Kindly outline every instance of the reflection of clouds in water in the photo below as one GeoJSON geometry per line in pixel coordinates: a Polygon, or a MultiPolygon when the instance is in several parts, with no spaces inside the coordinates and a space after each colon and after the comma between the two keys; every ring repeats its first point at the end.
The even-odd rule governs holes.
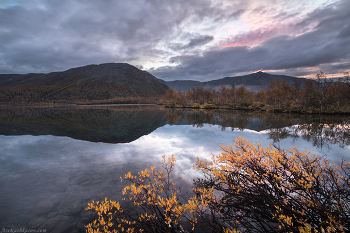
{"type": "MultiPolygon", "coordinates": [[[[141,148],[143,146],[147,147],[149,151],[153,151],[153,155],[160,155],[165,154],[169,155],[174,154],[178,161],[178,165],[183,169],[190,169],[195,161],[197,156],[201,158],[210,159],[212,155],[221,153],[221,149],[218,145],[232,145],[235,139],[240,136],[247,139],[253,143],[257,143],[261,142],[262,147],[267,147],[272,141],[269,139],[266,131],[259,132],[252,130],[245,130],[241,131],[237,130],[232,131],[228,129],[221,131],[218,127],[207,125],[205,125],[201,128],[195,128],[191,126],[182,125],[180,126],[171,126],[167,125],[158,129],[151,134],[143,137],[136,141],[131,143],[137,145],[141,148]],[[153,144],[153,142],[161,142],[153,144]]],[[[335,145],[331,145],[331,149],[314,148],[311,143],[306,141],[301,138],[295,139],[289,137],[279,142],[277,146],[281,148],[286,149],[294,147],[298,147],[300,151],[311,150],[312,155],[316,153],[323,155],[327,154],[330,161],[339,161],[343,158],[349,161],[350,147],[347,147],[343,149],[335,145]]]]}
{"type": "MultiPolygon", "coordinates": [[[[271,141],[265,131],[258,132],[246,129],[242,131],[234,129],[233,131],[229,128],[222,132],[219,127],[206,124],[200,128],[187,125],[181,125],[173,126],[167,125],[156,130],[152,133],[144,136],[130,143],[118,144],[95,143],[73,139],[66,137],[42,136],[0,136],[0,148],[1,156],[0,160],[4,164],[10,160],[14,163],[29,167],[39,167],[42,169],[79,168],[94,166],[110,166],[134,163],[142,164],[150,166],[151,164],[159,165],[162,155],[170,156],[173,153],[177,161],[176,172],[182,176],[192,179],[193,167],[197,157],[204,159],[210,159],[212,155],[221,153],[220,144],[224,146],[233,144],[235,139],[240,136],[247,139],[253,143],[261,142],[262,146],[267,147],[271,141]]],[[[342,158],[349,161],[350,147],[348,146],[343,149],[337,146],[331,145],[331,150],[312,147],[312,144],[300,138],[294,139],[290,137],[280,141],[277,145],[281,148],[290,148],[294,146],[298,147],[300,151],[313,149],[311,153],[317,153],[322,155],[327,154],[332,161],[341,161],[342,158]]]]}
{"type": "MultiPolygon", "coordinates": [[[[193,165],[196,161],[197,156],[202,159],[206,159],[210,160],[213,154],[217,154],[221,153],[221,149],[218,145],[232,145],[235,139],[240,136],[247,139],[253,143],[261,143],[262,147],[267,147],[272,141],[268,139],[267,131],[262,131],[258,132],[253,130],[232,130],[227,128],[225,131],[221,131],[219,127],[208,125],[198,128],[187,125],[181,125],[173,126],[168,125],[159,128],[151,134],[146,135],[135,141],[127,144],[120,144],[115,148],[117,152],[123,155],[123,159],[128,160],[132,157],[136,160],[152,160],[154,164],[158,164],[163,154],[169,156],[173,153],[177,161],[175,173],[183,179],[190,181],[197,176],[193,169],[193,165]]],[[[342,157],[349,159],[349,147],[343,149],[333,145],[331,150],[327,150],[313,147],[312,144],[299,138],[299,139],[288,138],[280,141],[277,145],[281,148],[287,149],[296,146],[298,147],[300,151],[312,149],[312,154],[317,153],[321,155],[328,154],[331,161],[340,161],[342,157]]],[[[107,159],[120,159],[118,155],[107,159]]]]}
{"type": "MultiPolygon", "coordinates": [[[[177,177],[191,182],[198,174],[194,172],[193,165],[196,161],[197,156],[198,158],[210,160],[213,155],[221,153],[220,144],[224,146],[233,144],[235,139],[240,136],[247,139],[253,143],[261,142],[262,147],[266,147],[271,143],[266,132],[257,132],[253,130],[232,130],[228,128],[223,132],[219,127],[205,124],[201,129],[187,125],[181,125],[173,126],[167,125],[156,130],[152,133],[144,136],[130,143],[116,144],[96,143],[72,139],[67,137],[41,136],[0,136],[0,149],[2,168],[0,172],[15,173],[19,171],[31,169],[50,170],[53,172],[61,172],[69,176],[70,172],[69,169],[86,170],[91,169],[103,169],[107,167],[117,167],[128,165],[127,167],[135,166],[134,173],[137,168],[144,169],[153,165],[160,166],[161,156],[174,154],[177,161],[174,173],[177,177]]],[[[343,149],[334,145],[331,146],[331,150],[316,148],[310,143],[300,138],[294,139],[289,137],[279,142],[277,146],[287,149],[296,146],[302,151],[311,149],[312,154],[317,153],[321,155],[327,154],[331,161],[341,161],[342,157],[349,162],[350,148],[349,146],[343,149]]]]}
{"type": "Polygon", "coordinates": [[[43,136],[33,136],[27,135],[25,136],[1,136],[0,145],[2,149],[3,159],[10,159],[19,163],[25,164],[26,166],[46,168],[51,169],[50,168],[83,166],[86,163],[90,163],[89,159],[97,160],[95,159],[100,157],[109,150],[101,143],[94,143],[72,139],[67,137],[43,136]]]}
{"type": "MultiPolygon", "coordinates": [[[[0,206],[5,206],[6,212],[0,212],[0,224],[3,219],[24,213],[25,216],[31,216],[36,204],[47,198],[56,204],[57,211],[62,211],[59,206],[70,200],[79,201],[83,207],[87,206],[88,201],[92,198],[104,199],[104,197],[118,200],[121,196],[121,190],[127,183],[120,183],[119,177],[130,171],[135,175],[140,171],[155,165],[159,169],[162,154],[170,157],[173,153],[177,161],[173,175],[175,182],[184,190],[190,187],[192,180],[200,175],[192,169],[197,157],[210,160],[213,154],[221,153],[220,145],[232,145],[237,137],[247,138],[252,143],[261,142],[262,147],[267,147],[272,141],[268,139],[268,132],[257,132],[253,130],[232,130],[228,128],[222,132],[220,127],[206,124],[199,128],[188,125],[164,126],[130,143],[111,144],[105,143],[97,143],[72,139],[68,137],[44,136],[0,136],[0,184],[2,188],[0,195],[0,206]],[[13,203],[19,199],[24,202],[7,207],[5,203],[13,203]]],[[[328,154],[331,161],[339,161],[343,158],[349,161],[350,145],[343,149],[335,145],[331,145],[331,150],[312,147],[311,143],[305,141],[301,138],[295,139],[289,137],[277,143],[280,148],[290,148],[296,145],[301,151],[312,149],[312,153],[328,154]]],[[[71,217],[68,223],[81,221],[77,218],[71,217]]]]}

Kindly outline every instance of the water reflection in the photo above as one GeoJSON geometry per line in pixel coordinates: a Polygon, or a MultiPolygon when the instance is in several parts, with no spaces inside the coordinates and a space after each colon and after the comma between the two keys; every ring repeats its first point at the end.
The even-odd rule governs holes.
{"type": "Polygon", "coordinates": [[[94,142],[119,143],[123,143],[130,142],[150,133],[156,129],[166,124],[165,112],[164,109],[158,106],[136,105],[120,105],[118,106],[68,106],[52,108],[28,107],[24,107],[0,108],[0,135],[44,135],[67,136],[72,138],[94,142]]]}
{"type": "Polygon", "coordinates": [[[0,108],[0,228],[24,228],[46,229],[50,232],[85,232],[83,226],[94,217],[93,213],[83,210],[91,200],[101,200],[106,197],[115,200],[121,200],[121,191],[125,184],[120,182],[120,176],[130,171],[135,173],[153,165],[159,166],[161,156],[174,154],[177,160],[174,176],[177,183],[185,189],[197,175],[191,168],[197,157],[209,159],[214,154],[222,152],[218,144],[231,145],[236,137],[242,136],[253,142],[262,142],[263,147],[273,142],[285,149],[296,145],[302,150],[313,149],[313,153],[328,154],[332,161],[339,161],[343,158],[349,160],[349,117],[330,118],[323,116],[305,116],[232,111],[212,111],[173,109],[165,109],[158,106],[111,106],[107,107],[97,106],[83,107],[43,108],[0,108]]]}
{"type": "Polygon", "coordinates": [[[329,147],[329,143],[344,147],[350,145],[350,116],[344,116],[282,114],[259,112],[204,110],[176,109],[167,109],[157,106],[120,105],[118,106],[77,106],[53,108],[23,108],[19,107],[5,108],[0,108],[0,135],[43,135],[66,136],[76,139],[94,142],[117,143],[131,142],[167,124],[172,125],[191,125],[202,128],[204,124],[217,125],[223,130],[227,128],[240,130],[249,129],[260,132],[264,130],[275,143],[287,138],[302,139],[312,143],[316,148],[329,147]]]}
{"type": "Polygon", "coordinates": [[[124,148],[120,148],[123,144],[104,144],[77,140],[66,137],[48,136],[22,136],[10,137],[0,136],[1,159],[0,180],[1,189],[0,204],[0,225],[4,228],[37,228],[46,229],[50,232],[64,232],[78,230],[84,232],[83,225],[90,221],[93,216],[92,213],[83,210],[92,199],[101,201],[104,197],[119,200],[122,188],[119,177],[129,171],[137,172],[152,163],[157,164],[157,159],[153,160],[151,155],[147,161],[142,160],[146,155],[136,150],[132,153],[123,153],[124,148]]]}
{"type": "Polygon", "coordinates": [[[287,138],[291,138],[296,139],[300,137],[304,140],[312,143],[313,147],[320,148],[325,147],[329,148],[330,144],[335,144],[343,148],[350,145],[350,117],[342,115],[333,116],[331,115],[311,115],[289,114],[281,114],[261,112],[229,111],[220,111],[216,110],[208,111],[199,110],[195,111],[183,110],[175,110],[168,111],[168,123],[171,125],[186,124],[190,124],[197,127],[203,127],[204,124],[219,125],[223,131],[229,126],[232,130],[236,129],[240,130],[249,129],[260,132],[264,130],[268,134],[270,139],[275,143],[287,138]]]}

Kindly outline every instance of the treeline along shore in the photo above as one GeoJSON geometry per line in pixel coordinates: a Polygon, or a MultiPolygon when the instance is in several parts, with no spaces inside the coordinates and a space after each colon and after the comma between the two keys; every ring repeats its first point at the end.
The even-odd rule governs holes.
{"type": "Polygon", "coordinates": [[[149,73],[126,63],[107,63],[98,65],[91,65],[74,68],[64,71],[45,74],[0,74],[0,105],[20,105],[53,106],[64,104],[90,105],[95,104],[161,104],[167,107],[215,109],[236,109],[277,112],[340,114],[350,114],[350,87],[349,72],[345,73],[343,78],[335,79],[329,79],[321,72],[317,74],[315,79],[303,79],[282,75],[275,75],[259,72],[243,76],[230,77],[206,82],[180,80],[166,82],[153,76],[149,73]],[[186,91],[181,92],[181,88],[186,91]]]}
{"type": "Polygon", "coordinates": [[[184,93],[180,90],[176,92],[172,89],[169,89],[166,95],[161,101],[166,107],[179,108],[196,108],[213,109],[217,108],[224,109],[239,109],[261,111],[276,112],[313,113],[338,114],[350,114],[350,84],[349,73],[345,73],[344,77],[336,80],[326,78],[324,74],[321,72],[316,75],[316,79],[309,79],[302,84],[297,82],[292,85],[278,79],[272,80],[266,90],[262,89],[257,92],[252,92],[243,86],[237,87],[233,85],[229,87],[223,85],[218,89],[205,89],[201,87],[190,90],[184,93]]]}

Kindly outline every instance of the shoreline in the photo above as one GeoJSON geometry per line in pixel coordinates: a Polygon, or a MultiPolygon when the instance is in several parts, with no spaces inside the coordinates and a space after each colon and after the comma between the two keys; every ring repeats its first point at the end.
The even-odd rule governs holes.
{"type": "Polygon", "coordinates": [[[178,105],[174,106],[170,105],[162,105],[166,108],[181,109],[186,109],[184,108],[191,109],[203,109],[208,110],[212,109],[229,110],[241,110],[253,112],[259,112],[280,113],[290,113],[308,115],[314,115],[318,114],[325,115],[350,115],[350,112],[329,112],[309,111],[305,111],[292,109],[288,109],[274,108],[273,107],[268,109],[266,108],[258,108],[250,106],[248,107],[239,107],[221,106],[217,106],[213,105],[209,106],[202,105],[198,106],[182,106],[178,105]]]}
{"type": "Polygon", "coordinates": [[[222,110],[241,110],[251,112],[259,112],[282,113],[290,113],[308,115],[313,115],[317,114],[326,115],[350,115],[350,112],[337,111],[329,112],[322,112],[315,110],[309,110],[288,109],[276,108],[272,106],[266,106],[262,107],[254,106],[241,107],[225,106],[219,106],[211,104],[205,104],[201,105],[197,104],[193,106],[187,105],[186,106],[180,105],[172,105],[161,103],[81,103],[31,103],[9,104],[0,104],[0,108],[13,107],[62,107],[67,106],[72,107],[77,106],[75,107],[102,106],[151,106],[156,105],[171,109],[192,109],[215,110],[215,109],[222,110]]]}

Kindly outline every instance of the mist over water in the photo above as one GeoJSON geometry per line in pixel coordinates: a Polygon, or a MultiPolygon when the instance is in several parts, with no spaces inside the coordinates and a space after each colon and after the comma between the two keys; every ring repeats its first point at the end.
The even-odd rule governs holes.
{"type": "Polygon", "coordinates": [[[160,169],[162,154],[174,155],[177,160],[173,178],[183,189],[190,188],[192,181],[198,174],[192,169],[197,157],[210,159],[212,155],[222,152],[219,145],[232,145],[235,139],[240,136],[256,143],[261,142],[264,147],[271,143],[285,149],[296,146],[301,150],[308,150],[312,149],[312,153],[327,154],[331,161],[339,162],[343,159],[350,161],[349,117],[304,116],[287,114],[250,113],[235,111],[222,111],[180,110],[167,109],[157,106],[89,106],[85,107],[40,108],[0,108],[0,227],[7,229],[45,229],[49,232],[85,232],[84,226],[95,217],[94,213],[84,210],[91,200],[102,200],[106,198],[121,201],[121,192],[126,183],[120,183],[120,177],[130,171],[134,174],[153,165],[160,169]]]}

